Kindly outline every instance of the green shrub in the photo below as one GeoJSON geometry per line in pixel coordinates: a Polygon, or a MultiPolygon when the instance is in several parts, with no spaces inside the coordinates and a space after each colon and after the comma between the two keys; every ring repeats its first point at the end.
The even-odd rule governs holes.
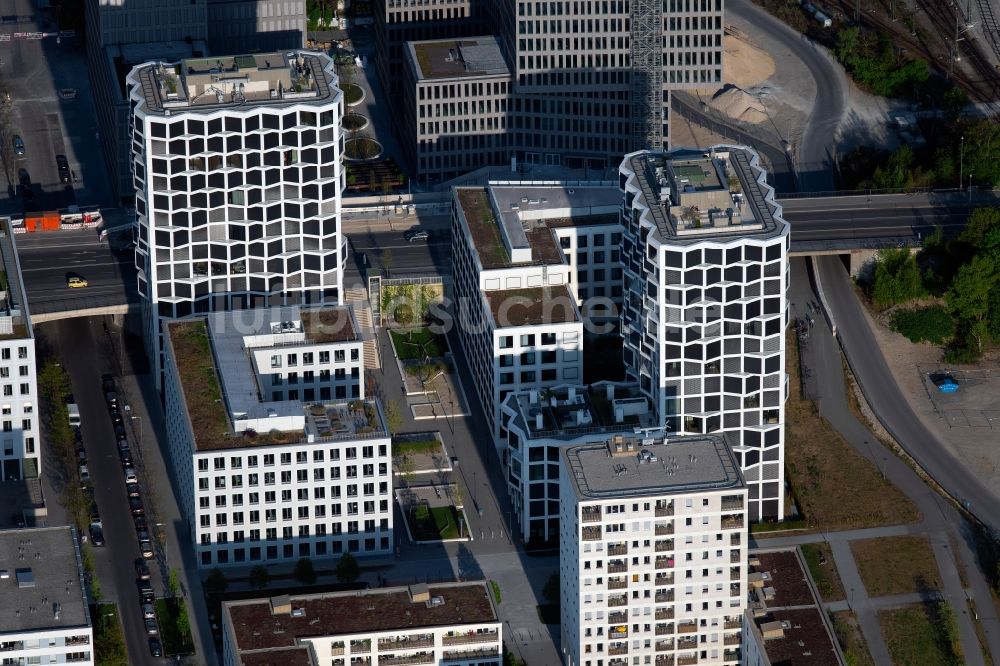
{"type": "Polygon", "coordinates": [[[955,335],[955,322],[951,315],[941,304],[910,310],[901,310],[894,313],[891,320],[891,328],[900,333],[913,342],[929,342],[933,344],[942,344],[955,335]]]}

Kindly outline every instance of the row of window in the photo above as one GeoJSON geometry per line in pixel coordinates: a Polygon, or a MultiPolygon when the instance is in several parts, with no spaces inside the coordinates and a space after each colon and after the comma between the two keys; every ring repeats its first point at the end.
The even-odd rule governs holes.
{"type": "MultiPolygon", "coordinates": [[[[298,353],[290,353],[285,356],[285,366],[282,365],[282,354],[275,354],[271,356],[271,368],[294,367],[298,365],[298,353]]],[[[346,350],[339,349],[334,351],[334,362],[341,363],[346,361],[346,350]]],[[[302,355],[302,365],[310,365],[314,363],[314,352],[304,352],[302,355]]],[[[318,354],[319,363],[323,364],[330,363],[330,351],[320,351],[318,354]]],[[[350,357],[351,361],[359,361],[359,349],[355,348],[350,350],[350,357]]]]}
{"type": "MultiPolygon", "coordinates": [[[[310,452],[306,451],[296,451],[294,455],[294,464],[304,464],[309,462],[310,457],[313,462],[324,462],[327,458],[332,461],[340,461],[342,455],[345,460],[357,459],[359,455],[363,459],[373,459],[376,455],[376,447],[372,445],[359,446],[349,446],[342,449],[314,449],[310,452]]],[[[228,457],[228,469],[243,469],[245,459],[247,468],[262,466],[274,466],[277,460],[282,466],[292,465],[293,459],[293,452],[283,452],[276,458],[275,454],[251,455],[233,455],[228,457]]],[[[198,458],[198,471],[208,471],[210,463],[214,470],[227,470],[227,456],[214,456],[210,462],[208,457],[198,458]]],[[[388,455],[388,446],[380,443],[377,447],[377,457],[384,457],[388,455]]]]}
{"type": "MultiPolygon", "coordinates": [[[[348,502],[344,505],[338,504],[329,505],[330,517],[337,518],[343,515],[350,516],[380,514],[385,514],[390,510],[388,500],[380,500],[377,506],[375,500],[360,502],[348,502]]],[[[280,521],[285,522],[295,520],[326,519],[328,507],[326,505],[308,506],[298,505],[294,515],[292,507],[281,508],[280,521]]],[[[199,519],[200,527],[204,528],[229,526],[230,520],[233,526],[244,525],[244,512],[240,511],[231,513],[216,513],[214,518],[208,514],[202,514],[199,519]]],[[[245,521],[250,524],[271,523],[278,522],[278,509],[265,509],[262,521],[259,510],[250,510],[245,521]]],[[[317,525],[317,530],[322,529],[325,534],[325,525],[317,525]]],[[[309,526],[304,526],[307,532],[309,526]]],[[[285,530],[292,530],[289,526],[285,530]]]]}
{"type": "Polygon", "coordinates": [[[389,552],[391,539],[387,536],[358,539],[344,539],[339,537],[335,540],[326,537],[313,543],[309,542],[301,542],[297,544],[287,543],[279,545],[240,547],[210,550],[201,550],[201,564],[206,567],[215,564],[222,564],[246,562],[289,560],[297,558],[316,556],[321,557],[332,554],[338,554],[343,552],[372,554],[389,552]]]}

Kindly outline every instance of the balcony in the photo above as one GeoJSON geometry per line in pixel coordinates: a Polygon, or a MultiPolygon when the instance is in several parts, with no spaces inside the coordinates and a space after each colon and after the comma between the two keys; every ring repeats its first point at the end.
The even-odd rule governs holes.
{"type": "Polygon", "coordinates": [[[665,635],[670,635],[674,633],[674,626],[672,623],[668,624],[660,623],[654,626],[654,634],[658,636],[665,635]]]}
{"type": "Polygon", "coordinates": [[[674,543],[673,539],[667,539],[665,540],[659,540],[655,542],[655,552],[666,552],[674,550],[674,543]]]}
{"type": "Polygon", "coordinates": [[[740,659],[740,654],[739,650],[725,650],[723,654],[724,660],[729,661],[733,661],[738,662],[740,659]]]}
{"type": "Polygon", "coordinates": [[[582,539],[585,541],[596,541],[601,539],[602,531],[600,526],[588,526],[582,528],[582,539]]]}
{"type": "Polygon", "coordinates": [[[732,567],[730,573],[730,581],[739,581],[741,576],[741,571],[739,567],[732,567]]]}
{"type": "Polygon", "coordinates": [[[738,583],[730,585],[730,597],[736,597],[740,596],[741,589],[741,585],[738,583]]]}
{"type": "Polygon", "coordinates": [[[626,659],[616,658],[608,660],[608,666],[628,666],[628,662],[626,659]]]}
{"type": "Polygon", "coordinates": [[[721,503],[722,510],[743,510],[744,506],[742,498],[738,496],[723,496],[721,503]]]}
{"type": "Polygon", "coordinates": [[[654,513],[655,517],[666,517],[674,515],[674,508],[672,502],[661,504],[659,501],[655,507],[654,513]]]}
{"type": "Polygon", "coordinates": [[[608,635],[610,639],[621,639],[628,638],[628,629],[627,625],[615,625],[608,628],[608,635]]]}
{"type": "Polygon", "coordinates": [[[423,652],[407,655],[380,655],[378,662],[381,666],[407,666],[417,664],[432,664],[436,663],[435,653],[431,652],[423,652]]]}
{"type": "Polygon", "coordinates": [[[681,634],[694,633],[697,631],[697,626],[696,622],[690,621],[686,621],[678,624],[677,633],[681,634]]]}
{"type": "Polygon", "coordinates": [[[607,569],[608,573],[622,573],[627,572],[628,568],[627,561],[621,560],[615,561],[609,561],[607,565],[607,569]]]}
{"type": "Polygon", "coordinates": [[[609,590],[623,589],[627,587],[627,580],[621,579],[609,579],[607,585],[609,590]]]}
{"type": "Polygon", "coordinates": [[[682,637],[678,639],[677,644],[678,649],[687,650],[692,650],[697,649],[698,645],[697,637],[692,636],[688,636],[686,637],[682,637]]]}
{"type": "Polygon", "coordinates": [[[23,641],[10,641],[0,643],[0,651],[7,651],[22,650],[24,649],[24,645],[23,641]]]}
{"type": "Polygon", "coordinates": [[[736,629],[740,629],[742,626],[742,621],[738,618],[727,618],[724,622],[724,629],[729,630],[736,629]]]}
{"type": "Polygon", "coordinates": [[[678,666],[689,666],[698,664],[698,659],[696,655],[684,655],[678,657],[676,662],[678,666]]]}
{"type": "Polygon", "coordinates": [[[608,651],[607,651],[609,655],[623,655],[628,653],[628,648],[627,644],[613,644],[609,646],[608,651]]]}
{"type": "Polygon", "coordinates": [[[655,666],[674,666],[675,662],[673,655],[657,655],[655,661],[655,666]]]}
{"type": "Polygon", "coordinates": [[[655,536],[665,536],[674,534],[674,525],[672,521],[668,523],[660,523],[656,524],[655,529],[655,536]]]}
{"type": "Polygon", "coordinates": [[[655,651],[670,651],[674,650],[674,642],[672,638],[667,640],[660,640],[655,643],[655,651]]]}
{"type": "Polygon", "coordinates": [[[465,634],[444,636],[442,640],[443,645],[454,645],[475,643],[486,642],[490,642],[498,640],[498,635],[496,631],[483,631],[481,632],[469,632],[465,634]]]}
{"type": "Polygon", "coordinates": [[[581,521],[585,523],[594,522],[600,522],[602,515],[601,508],[584,507],[582,511],[581,521]]]}
{"type": "Polygon", "coordinates": [[[730,545],[733,547],[737,547],[741,545],[741,533],[734,533],[730,535],[730,545]]]}
{"type": "Polygon", "coordinates": [[[627,611],[614,611],[608,613],[608,621],[615,624],[626,623],[628,619],[628,615],[627,611]]]}
{"type": "Polygon", "coordinates": [[[413,649],[425,647],[434,647],[434,637],[430,634],[421,634],[416,636],[408,637],[404,636],[391,639],[380,639],[378,642],[378,651],[401,649],[413,649]]]}
{"type": "Polygon", "coordinates": [[[623,543],[618,543],[614,544],[610,544],[607,549],[608,555],[613,556],[620,556],[627,555],[628,551],[627,544],[623,543]]]}
{"type": "Polygon", "coordinates": [[[350,641],[350,649],[352,654],[371,651],[371,639],[364,639],[362,640],[354,640],[350,641]]]}
{"type": "Polygon", "coordinates": [[[466,661],[479,658],[496,658],[500,656],[499,648],[482,648],[478,649],[461,651],[453,650],[449,651],[447,650],[442,652],[442,661],[466,661]]]}
{"type": "Polygon", "coordinates": [[[655,569],[666,569],[674,567],[674,557],[657,557],[655,561],[655,569]]]}
{"type": "Polygon", "coordinates": [[[744,526],[744,518],[742,514],[738,515],[723,515],[721,519],[721,529],[742,529],[744,526]]]}
{"type": "Polygon", "coordinates": [[[739,550],[731,550],[730,557],[731,563],[741,563],[742,559],[741,554],[739,550]]]}
{"type": "Polygon", "coordinates": [[[674,576],[673,572],[671,572],[666,574],[658,573],[655,578],[655,585],[657,586],[672,585],[674,582],[674,576]]]}
{"type": "Polygon", "coordinates": [[[739,646],[741,642],[741,638],[740,634],[726,635],[723,642],[725,646],[739,646]]]}
{"type": "Polygon", "coordinates": [[[655,609],[655,620],[670,620],[674,618],[674,610],[671,606],[671,608],[659,608],[655,609]]]}
{"type": "Polygon", "coordinates": [[[655,595],[655,603],[663,603],[670,602],[674,601],[674,589],[669,589],[671,590],[657,591],[655,595]]]}
{"type": "Polygon", "coordinates": [[[618,607],[627,605],[628,600],[626,595],[617,595],[613,596],[609,596],[606,604],[610,607],[618,607]]]}

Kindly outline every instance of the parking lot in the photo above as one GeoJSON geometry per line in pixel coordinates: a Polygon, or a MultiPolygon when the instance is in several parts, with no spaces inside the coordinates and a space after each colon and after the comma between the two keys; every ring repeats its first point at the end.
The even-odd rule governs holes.
{"type": "MultiPolygon", "coordinates": [[[[19,135],[24,142],[24,155],[17,155],[14,165],[9,169],[13,182],[3,183],[7,195],[0,198],[0,214],[23,213],[24,201],[16,191],[22,168],[30,179],[35,210],[54,210],[74,204],[107,206],[111,204],[104,161],[98,142],[98,127],[91,94],[82,39],[49,37],[42,39],[12,38],[8,41],[0,41],[0,89],[10,94],[10,101],[0,96],[10,107],[8,135],[19,135]],[[61,182],[56,160],[57,154],[66,156],[69,182],[61,182]]],[[[9,34],[31,32],[56,31],[55,24],[45,21],[36,11],[32,0],[8,0],[3,9],[5,19],[0,32],[9,34]]]]}

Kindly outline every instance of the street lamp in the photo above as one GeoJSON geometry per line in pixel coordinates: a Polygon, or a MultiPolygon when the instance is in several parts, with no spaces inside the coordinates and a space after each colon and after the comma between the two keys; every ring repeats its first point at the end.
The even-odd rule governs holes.
{"type": "Polygon", "coordinates": [[[960,139],[960,170],[959,187],[960,191],[964,182],[963,178],[964,160],[964,133],[960,139]]]}

